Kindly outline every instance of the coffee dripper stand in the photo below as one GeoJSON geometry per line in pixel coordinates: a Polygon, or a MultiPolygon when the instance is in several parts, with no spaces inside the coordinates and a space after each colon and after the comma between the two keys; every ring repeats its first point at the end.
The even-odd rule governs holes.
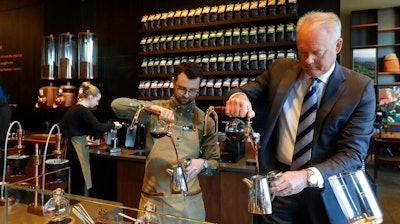
{"type": "MultiPolygon", "coordinates": [[[[236,118],[235,118],[227,122],[225,130],[228,139],[234,142],[240,142],[245,141],[247,138],[251,144],[253,151],[255,155],[256,166],[257,174],[259,174],[258,153],[258,145],[256,144],[256,140],[254,135],[254,131],[251,125],[252,121],[248,117],[246,122],[236,118]],[[244,126],[244,128],[238,128],[238,126],[244,126]]],[[[216,125],[216,132],[218,132],[218,113],[225,113],[225,106],[214,106],[210,105],[205,113],[204,126],[204,130],[206,130],[206,122],[207,118],[212,114],[214,117],[216,125]]]]}
{"type": "MultiPolygon", "coordinates": [[[[283,173],[280,171],[272,171],[265,175],[260,175],[259,172],[258,149],[258,145],[255,136],[253,128],[252,128],[250,119],[248,118],[246,122],[245,121],[235,118],[229,121],[226,126],[225,131],[228,139],[235,142],[240,142],[244,141],[248,139],[250,143],[254,153],[256,165],[256,175],[251,176],[251,179],[245,178],[244,177],[242,181],[249,187],[248,200],[248,212],[254,214],[272,214],[272,202],[275,196],[275,192],[271,194],[269,190],[270,182],[281,175],[283,173]]],[[[217,113],[215,112],[224,113],[225,111],[225,106],[210,106],[206,112],[206,115],[211,114],[217,113]]]]}
{"type": "Polygon", "coordinates": [[[16,147],[20,154],[21,150],[25,147],[22,144],[22,142],[23,130],[20,122],[18,121],[13,121],[9,126],[6,135],[4,150],[4,154],[3,173],[2,178],[0,183],[1,185],[0,202],[0,206],[5,206],[6,210],[19,202],[19,195],[15,194],[14,196],[11,192],[11,189],[8,189],[6,185],[7,185],[6,179],[7,165],[7,157],[9,136],[14,125],[18,125],[19,128],[17,129],[18,139],[18,144],[16,147]]]}

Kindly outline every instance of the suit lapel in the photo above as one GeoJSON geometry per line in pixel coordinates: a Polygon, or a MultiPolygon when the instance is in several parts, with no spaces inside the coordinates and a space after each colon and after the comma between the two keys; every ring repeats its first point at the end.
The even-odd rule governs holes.
{"type": "MultiPolygon", "coordinates": [[[[314,136],[316,136],[318,136],[323,122],[332,108],[340,97],[345,89],[345,87],[344,83],[345,79],[341,69],[341,66],[337,63],[336,62],[335,68],[333,72],[328,81],[323,98],[322,98],[320,106],[317,113],[314,136]]],[[[316,138],[314,137],[314,141],[316,138]]]]}
{"type": "MultiPolygon", "coordinates": [[[[274,130],[275,125],[282,109],[286,99],[290,91],[290,88],[292,88],[301,71],[300,66],[297,66],[292,69],[286,71],[281,77],[284,77],[277,81],[276,86],[269,86],[273,88],[271,92],[275,91],[277,93],[270,96],[275,96],[271,99],[270,112],[267,118],[266,124],[264,130],[264,136],[266,136],[266,139],[269,139],[271,134],[274,130]]],[[[267,140],[262,143],[267,144],[267,140]]]]}

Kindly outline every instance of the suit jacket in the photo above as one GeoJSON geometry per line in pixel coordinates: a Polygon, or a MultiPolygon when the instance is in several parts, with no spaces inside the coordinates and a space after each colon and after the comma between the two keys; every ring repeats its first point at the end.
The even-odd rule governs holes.
{"type": "MultiPolygon", "coordinates": [[[[324,179],[325,190],[323,194],[323,198],[333,197],[331,195],[324,197],[324,194],[332,193],[327,178],[344,171],[353,170],[361,167],[369,146],[370,139],[373,132],[373,124],[375,116],[376,100],[373,80],[366,76],[359,74],[336,63],[335,68],[328,81],[325,92],[318,108],[314,132],[312,158],[309,165],[317,168],[321,173],[324,179]]],[[[275,168],[276,145],[278,129],[277,124],[278,118],[282,110],[283,105],[295,83],[302,71],[300,64],[297,60],[285,59],[279,59],[254,81],[232,91],[230,95],[236,92],[244,92],[251,101],[262,97],[265,102],[267,113],[266,122],[262,137],[262,145],[259,152],[260,168],[260,173],[265,173],[275,168]]],[[[328,200],[326,205],[328,213],[333,200],[328,200]]],[[[338,214],[328,214],[330,217],[338,214]]],[[[335,221],[332,223],[340,223],[335,221]]]]}

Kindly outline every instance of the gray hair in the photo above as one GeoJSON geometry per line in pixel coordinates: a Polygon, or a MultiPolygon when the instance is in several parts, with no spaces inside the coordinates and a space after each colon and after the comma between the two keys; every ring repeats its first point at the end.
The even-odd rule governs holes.
{"type": "Polygon", "coordinates": [[[311,11],[307,13],[300,17],[297,23],[296,29],[297,33],[305,23],[308,29],[312,29],[324,27],[331,35],[332,42],[338,40],[341,36],[341,22],[339,18],[335,13],[331,12],[313,11],[311,11]]]}

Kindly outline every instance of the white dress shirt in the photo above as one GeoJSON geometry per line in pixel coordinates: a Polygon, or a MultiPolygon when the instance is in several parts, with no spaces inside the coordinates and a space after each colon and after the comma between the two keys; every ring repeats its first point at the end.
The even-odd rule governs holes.
{"type": "MultiPolygon", "coordinates": [[[[279,129],[277,151],[276,159],[280,162],[289,165],[291,164],[292,160],[297,132],[299,118],[304,97],[311,85],[312,79],[308,74],[302,73],[299,78],[295,83],[293,88],[291,89],[288,97],[284,104],[283,108],[278,120],[279,129]]],[[[317,84],[318,103],[318,108],[323,95],[329,78],[334,69],[335,65],[334,63],[331,68],[324,74],[317,78],[321,81],[317,84]]],[[[318,177],[318,187],[323,187],[323,179],[321,173],[314,167],[310,167],[318,177]]]]}

